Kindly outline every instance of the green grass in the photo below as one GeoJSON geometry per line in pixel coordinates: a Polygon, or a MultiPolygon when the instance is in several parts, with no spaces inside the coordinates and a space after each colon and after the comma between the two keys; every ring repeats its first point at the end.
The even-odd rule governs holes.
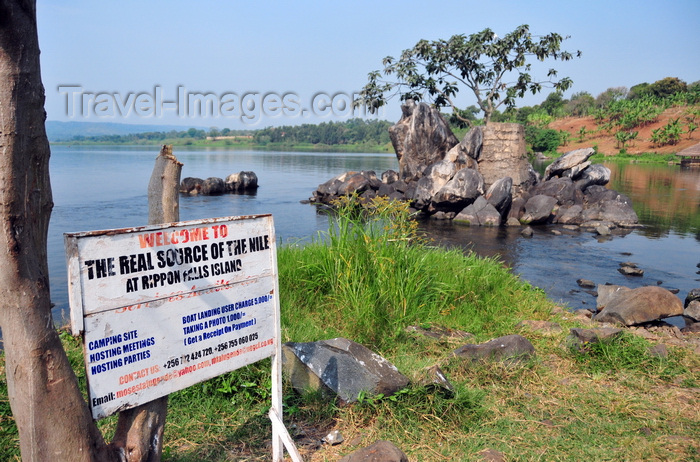
{"type": "MultiPolygon", "coordinates": [[[[363,209],[353,198],[338,204],[329,231],[303,247],[288,245],[278,249],[283,341],[312,341],[342,336],[362,343],[390,360],[413,384],[394,396],[363,396],[360,402],[345,406],[312,393],[299,395],[284,382],[285,421],[306,461],[332,461],[382,438],[393,442],[415,461],[478,461],[482,450],[491,449],[504,453],[507,460],[631,460],[700,461],[700,430],[699,407],[700,358],[686,349],[670,347],[668,359],[649,354],[650,342],[628,333],[607,344],[588,345],[583,351],[568,349],[565,340],[569,328],[586,326],[585,322],[550,303],[541,291],[517,279],[499,261],[435,247],[418,234],[404,204],[376,201],[363,209]],[[534,344],[538,356],[519,367],[485,363],[467,363],[450,355],[461,343],[407,334],[404,328],[413,325],[440,325],[471,332],[476,343],[506,334],[521,333],[534,344]],[[438,363],[456,389],[453,394],[419,384],[425,368],[438,363]],[[564,328],[559,334],[518,331],[515,324],[524,319],[556,320],[564,328]],[[346,441],[336,447],[317,444],[332,429],[340,430],[346,441]]],[[[268,359],[170,395],[164,442],[164,461],[269,461],[271,428],[266,414],[270,404],[270,363],[268,359]]],[[[0,460],[19,460],[17,437],[7,399],[7,388],[3,373],[0,377],[0,460]]],[[[62,339],[84,390],[85,385],[80,342],[63,332],[62,339]]],[[[117,420],[114,416],[98,422],[109,441],[117,420]]]]}

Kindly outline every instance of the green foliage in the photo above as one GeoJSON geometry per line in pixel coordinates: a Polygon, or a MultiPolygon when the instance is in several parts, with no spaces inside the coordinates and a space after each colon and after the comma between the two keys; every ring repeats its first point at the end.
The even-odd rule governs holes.
{"type": "Polygon", "coordinates": [[[684,132],[680,122],[680,117],[675,119],[671,120],[663,127],[653,130],[652,131],[651,139],[654,144],[658,146],[673,145],[677,144],[680,140],[681,136],[684,132]]]}
{"type": "Polygon", "coordinates": [[[648,91],[653,95],[660,98],[664,98],[669,97],[677,93],[683,93],[688,91],[687,84],[683,81],[676,77],[667,77],[655,82],[648,87],[648,91]]]}
{"type": "MultiPolygon", "coordinates": [[[[288,247],[279,252],[280,285],[290,297],[282,305],[283,325],[294,326],[285,334],[296,341],[343,336],[380,350],[391,347],[405,334],[403,330],[408,324],[439,323],[480,332],[487,326],[494,326],[504,313],[501,307],[516,303],[521,310],[524,298],[532,296],[531,292],[495,260],[483,260],[472,254],[466,255],[460,250],[447,250],[429,247],[417,233],[417,223],[412,219],[406,203],[377,198],[363,207],[358,198],[348,197],[338,203],[333,213],[333,225],[320,241],[308,244],[304,248],[288,247]]],[[[539,308],[529,305],[527,310],[539,308]]]]}
{"type": "Polygon", "coordinates": [[[254,141],[260,144],[281,143],[293,145],[303,143],[333,145],[342,145],[359,143],[385,144],[390,142],[388,129],[392,124],[387,121],[356,118],[341,122],[324,122],[320,124],[305,124],[293,126],[268,127],[254,132],[254,141]]]}
{"type": "Polygon", "coordinates": [[[611,87],[597,96],[595,101],[597,107],[605,107],[614,102],[624,99],[628,91],[626,87],[611,87]]]}
{"type": "Polygon", "coordinates": [[[525,130],[526,135],[525,137],[527,145],[528,143],[534,152],[555,152],[560,145],[562,144],[560,131],[544,128],[539,128],[532,126],[527,126],[525,130]]]}
{"type": "Polygon", "coordinates": [[[638,135],[638,131],[624,131],[620,130],[615,135],[618,145],[618,149],[625,149],[628,142],[636,139],[638,135]]]}
{"type": "Polygon", "coordinates": [[[499,106],[514,107],[516,99],[530,92],[534,94],[540,91],[545,84],[564,92],[573,82],[567,77],[556,80],[557,71],[550,68],[545,81],[532,80],[530,59],[569,61],[575,56],[571,53],[561,50],[561,42],[567,38],[555,33],[542,36],[532,36],[527,25],[521,25],[501,39],[489,28],[471,35],[454,35],[450,39],[433,41],[421,40],[412,48],[403,51],[398,59],[388,56],[383,61],[384,69],[369,73],[368,82],[361,91],[359,100],[372,111],[384,105],[394,94],[399,94],[402,101],[412,99],[417,101],[428,100],[438,108],[450,107],[458,118],[458,108],[454,100],[462,86],[472,91],[479,107],[484,113],[484,121],[488,122],[499,106]],[[383,75],[393,80],[382,80],[383,75]]]}
{"type": "Polygon", "coordinates": [[[581,348],[574,347],[571,351],[573,357],[580,367],[591,373],[611,374],[626,370],[635,371],[657,376],[662,379],[668,381],[689,371],[682,365],[677,353],[672,354],[669,358],[664,358],[651,354],[649,350],[651,345],[645,339],[627,332],[622,332],[620,335],[608,340],[590,343],[585,345],[581,348]]]}

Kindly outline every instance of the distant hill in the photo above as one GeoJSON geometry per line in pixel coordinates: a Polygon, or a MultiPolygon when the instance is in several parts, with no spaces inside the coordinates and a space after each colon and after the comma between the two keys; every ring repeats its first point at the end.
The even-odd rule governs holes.
{"type": "Polygon", "coordinates": [[[172,130],[181,131],[193,128],[208,130],[210,127],[197,127],[174,125],[154,125],[117,123],[107,122],[84,122],[72,121],[68,122],[56,121],[47,121],[45,125],[47,131],[47,135],[50,142],[61,141],[70,141],[76,136],[124,135],[149,132],[167,132],[172,130]]]}

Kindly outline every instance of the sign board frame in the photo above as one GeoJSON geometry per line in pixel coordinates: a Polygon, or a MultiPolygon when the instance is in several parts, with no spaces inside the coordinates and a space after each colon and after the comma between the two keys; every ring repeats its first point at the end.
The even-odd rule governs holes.
{"type": "Polygon", "coordinates": [[[236,216],[131,228],[64,234],[67,259],[72,334],[83,336],[89,402],[94,419],[98,419],[153,400],[173,392],[268,357],[272,358],[272,402],[270,417],[273,423],[273,460],[282,460],[282,443],[295,461],[301,459],[281,420],[282,410],[281,335],[276,240],[272,215],[236,216]]]}

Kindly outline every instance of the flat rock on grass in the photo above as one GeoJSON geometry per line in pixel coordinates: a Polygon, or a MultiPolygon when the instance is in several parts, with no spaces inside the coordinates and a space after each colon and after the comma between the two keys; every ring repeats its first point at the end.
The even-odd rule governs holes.
{"type": "Polygon", "coordinates": [[[399,448],[389,441],[378,441],[373,444],[365,448],[360,449],[342,458],[339,462],[408,462],[408,458],[399,448]]]}
{"type": "Polygon", "coordinates": [[[453,352],[454,356],[467,359],[474,361],[484,360],[489,361],[501,361],[510,364],[516,364],[531,358],[536,355],[535,349],[531,342],[521,335],[514,334],[494,339],[479,345],[464,345],[453,352]]]}

